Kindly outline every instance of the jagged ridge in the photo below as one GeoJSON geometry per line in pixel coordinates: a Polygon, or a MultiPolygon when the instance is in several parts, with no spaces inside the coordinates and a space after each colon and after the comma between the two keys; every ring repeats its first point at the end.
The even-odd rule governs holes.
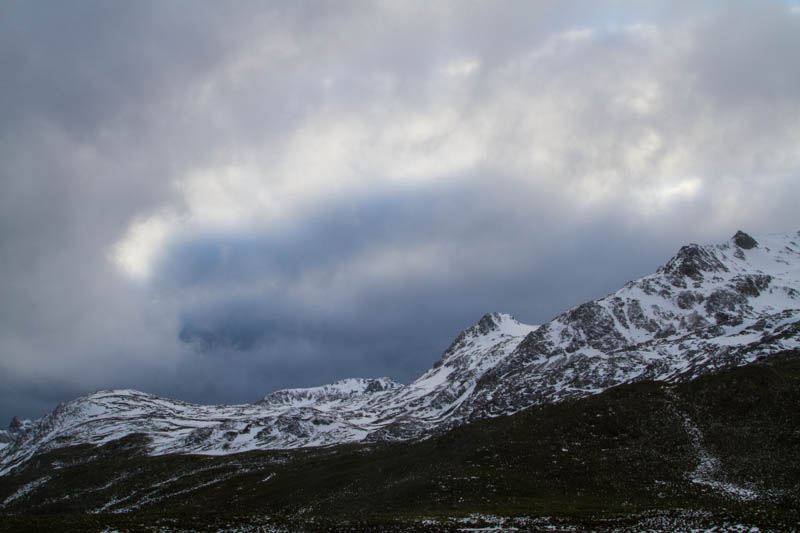
{"type": "Polygon", "coordinates": [[[656,273],[629,283],[609,296],[577,306],[541,326],[524,325],[505,313],[486,314],[476,325],[460,334],[431,369],[409,385],[401,385],[388,378],[352,379],[309,389],[289,389],[272,393],[256,404],[232,406],[199,406],[134,391],[101,391],[61,405],[53,412],[32,423],[19,424],[0,435],[0,474],[6,473],[40,451],[78,443],[100,444],[135,432],[149,436],[151,453],[191,453],[224,454],[247,450],[319,446],[346,442],[418,438],[471,420],[509,414],[533,405],[593,394],[619,384],[648,379],[675,381],[688,379],[721,368],[743,364],[760,356],[800,346],[800,234],[765,235],[754,238],[740,231],[729,242],[712,246],[686,245],[656,273]]]}

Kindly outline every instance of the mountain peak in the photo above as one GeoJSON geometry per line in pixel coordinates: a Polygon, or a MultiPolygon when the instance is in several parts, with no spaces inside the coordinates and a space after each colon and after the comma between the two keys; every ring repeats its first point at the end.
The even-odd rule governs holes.
{"type": "Polygon", "coordinates": [[[732,240],[739,248],[746,249],[751,249],[758,246],[758,242],[752,237],[743,231],[739,230],[732,238],[732,240]]]}
{"type": "Polygon", "coordinates": [[[450,365],[457,364],[468,367],[478,365],[477,360],[482,359],[491,348],[500,344],[507,345],[511,339],[523,337],[538,326],[523,324],[516,320],[511,314],[494,312],[485,314],[475,325],[461,332],[445,351],[442,356],[434,365],[432,371],[446,364],[450,365]]]}
{"type": "Polygon", "coordinates": [[[521,323],[514,317],[507,313],[494,312],[483,315],[475,325],[462,332],[455,340],[451,347],[459,345],[467,339],[490,336],[503,335],[518,336],[527,334],[533,326],[526,325],[521,323]]]}
{"type": "Polygon", "coordinates": [[[534,405],[592,395],[614,386],[646,379],[679,381],[754,360],[760,356],[800,347],[800,234],[759,235],[760,242],[740,231],[730,240],[720,245],[686,245],[656,273],[631,282],[613,294],[576,306],[540,326],[523,324],[505,313],[489,313],[459,335],[433,367],[407,386],[385,378],[352,378],[317,387],[276,391],[254,405],[202,406],[162,398],[127,389],[97,392],[64,404],[38,421],[11,422],[13,427],[22,424],[23,431],[0,430],[0,477],[42,450],[82,443],[100,444],[134,433],[149,437],[149,453],[198,453],[219,454],[256,449],[273,449],[423,437],[472,420],[509,414],[534,405]]]}
{"type": "Polygon", "coordinates": [[[21,429],[23,424],[22,423],[18,418],[18,417],[14,416],[11,421],[9,425],[9,429],[13,430],[17,430],[21,429]]]}
{"type": "Polygon", "coordinates": [[[480,334],[485,335],[497,329],[500,323],[504,320],[504,316],[496,312],[485,314],[479,321],[476,326],[477,329],[480,334]]]}
{"type": "Polygon", "coordinates": [[[715,254],[706,247],[695,244],[690,244],[682,247],[674,257],[663,267],[660,270],[669,280],[674,286],[682,287],[685,286],[684,278],[689,278],[696,282],[703,280],[703,272],[728,272],[728,268],[717,258],[715,254]]]}

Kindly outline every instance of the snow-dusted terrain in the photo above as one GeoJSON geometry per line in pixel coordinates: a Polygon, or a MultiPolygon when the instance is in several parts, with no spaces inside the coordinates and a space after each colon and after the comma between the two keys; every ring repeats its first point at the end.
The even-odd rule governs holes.
{"type": "Polygon", "coordinates": [[[0,433],[0,475],[7,473],[40,451],[82,443],[101,444],[136,432],[150,437],[152,454],[179,453],[225,454],[248,450],[306,447],[349,442],[418,438],[477,418],[506,415],[533,405],[597,393],[615,385],[646,379],[674,381],[688,379],[720,368],[747,363],[760,356],[800,346],[800,232],[751,237],[739,231],[728,243],[709,246],[688,245],[654,274],[629,283],[612,295],[575,307],[540,326],[523,325],[507,314],[491,313],[460,335],[432,368],[408,386],[386,378],[345,380],[319,387],[276,391],[255,404],[228,406],[200,406],[131,390],[100,391],[63,404],[40,420],[14,423],[0,433]]]}

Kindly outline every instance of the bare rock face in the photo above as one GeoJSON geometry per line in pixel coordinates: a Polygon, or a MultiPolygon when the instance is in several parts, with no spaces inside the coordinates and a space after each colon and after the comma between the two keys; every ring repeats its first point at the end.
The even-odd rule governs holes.
{"type": "Polygon", "coordinates": [[[14,416],[11,421],[9,425],[9,430],[12,431],[17,432],[23,429],[24,425],[23,423],[18,417],[14,416]]]}
{"type": "Polygon", "coordinates": [[[701,282],[704,278],[704,274],[728,271],[727,267],[708,249],[695,244],[691,244],[680,249],[677,255],[668,262],[661,270],[668,281],[675,287],[686,287],[687,281],[701,282]]]}
{"type": "Polygon", "coordinates": [[[749,235],[740,230],[732,237],[733,242],[740,248],[747,250],[754,248],[758,246],[758,242],[753,238],[749,235]]]}
{"type": "Polygon", "coordinates": [[[522,324],[508,314],[490,312],[456,338],[430,370],[406,386],[387,378],[353,378],[318,387],[277,391],[254,404],[230,406],[202,406],[166,399],[131,390],[101,391],[60,405],[56,410],[35,422],[14,420],[8,429],[0,430],[0,476],[9,472],[41,451],[76,444],[100,444],[135,433],[144,435],[151,453],[231,453],[249,450],[321,446],[341,443],[415,439],[484,417],[502,416],[535,405],[595,394],[615,385],[647,379],[680,381],[781,351],[800,347],[800,233],[752,237],[739,230],[727,243],[709,246],[687,245],[654,274],[630,282],[613,294],[575,307],[539,326],[522,324]]]}

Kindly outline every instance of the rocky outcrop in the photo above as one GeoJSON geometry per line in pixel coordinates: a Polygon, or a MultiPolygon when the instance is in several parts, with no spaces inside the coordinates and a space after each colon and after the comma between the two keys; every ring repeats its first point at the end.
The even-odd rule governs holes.
{"type": "Polygon", "coordinates": [[[748,250],[758,246],[758,242],[753,238],[749,235],[740,230],[732,237],[733,243],[741,249],[748,250]]]}

